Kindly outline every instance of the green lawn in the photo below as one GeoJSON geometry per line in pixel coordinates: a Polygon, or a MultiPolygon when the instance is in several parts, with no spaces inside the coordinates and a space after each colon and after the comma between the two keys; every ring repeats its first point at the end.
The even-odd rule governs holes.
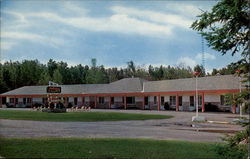
{"type": "Polygon", "coordinates": [[[140,159],[182,159],[186,158],[190,159],[195,158],[212,158],[214,159],[219,157],[214,151],[215,144],[211,143],[201,143],[181,141],[166,141],[160,140],[138,139],[91,139],[69,138],[65,139],[59,138],[53,138],[45,139],[47,138],[37,139],[8,139],[0,139],[0,155],[4,157],[11,158],[83,158],[94,159],[98,158],[103,159],[110,159],[114,158],[119,159],[119,158],[140,159]]]}
{"type": "Polygon", "coordinates": [[[165,119],[170,118],[173,116],[161,115],[139,114],[127,113],[106,112],[79,112],[59,113],[50,113],[35,111],[25,111],[5,110],[0,110],[0,119],[8,119],[25,120],[46,121],[112,121],[133,120],[138,120],[159,119],[165,119]]]}

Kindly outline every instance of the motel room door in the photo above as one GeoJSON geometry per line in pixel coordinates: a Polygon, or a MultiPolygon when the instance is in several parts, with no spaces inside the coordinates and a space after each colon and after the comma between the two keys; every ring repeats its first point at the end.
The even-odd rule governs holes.
{"type": "Polygon", "coordinates": [[[144,96],[144,109],[150,109],[149,104],[149,99],[147,95],[145,98],[144,96]]]}

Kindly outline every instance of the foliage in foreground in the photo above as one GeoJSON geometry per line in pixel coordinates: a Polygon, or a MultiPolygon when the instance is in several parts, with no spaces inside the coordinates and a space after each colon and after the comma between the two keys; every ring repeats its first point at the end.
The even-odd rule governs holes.
{"type": "MultiPolygon", "coordinates": [[[[222,53],[222,55],[229,53],[233,55],[240,52],[241,59],[235,63],[232,63],[231,65],[242,79],[242,83],[246,90],[236,95],[227,95],[228,99],[231,104],[243,104],[248,113],[249,112],[250,98],[249,100],[250,94],[249,86],[250,80],[250,68],[249,39],[250,35],[249,28],[250,14],[249,10],[250,6],[249,0],[221,0],[214,6],[210,12],[205,11],[200,15],[196,17],[200,18],[194,22],[191,27],[195,30],[199,31],[203,37],[207,40],[209,46],[218,51],[222,53]]],[[[217,151],[221,156],[222,158],[229,159],[243,159],[247,158],[248,154],[249,142],[249,120],[246,126],[246,130],[238,133],[234,136],[228,136],[224,139],[227,143],[227,145],[221,147],[217,147],[217,151]]],[[[216,73],[216,70],[212,71],[216,73]]]]}
{"type": "Polygon", "coordinates": [[[0,119],[8,119],[25,120],[46,121],[112,121],[133,120],[138,120],[159,119],[165,119],[170,118],[173,116],[163,115],[143,114],[128,113],[108,112],[78,112],[58,113],[51,113],[36,111],[23,111],[5,110],[1,110],[0,113],[0,119]]]}
{"type": "Polygon", "coordinates": [[[247,128],[237,133],[236,135],[232,136],[227,135],[227,136],[222,139],[228,143],[225,145],[221,145],[217,146],[216,151],[221,157],[223,159],[245,159],[248,157],[249,153],[249,134],[250,136],[249,130],[250,126],[249,123],[250,123],[248,119],[248,122],[241,124],[247,128]]]}
{"type": "Polygon", "coordinates": [[[211,158],[216,159],[218,157],[214,151],[214,144],[210,143],[200,143],[181,141],[165,141],[159,140],[137,139],[91,139],[69,138],[65,139],[53,138],[48,139],[0,139],[0,154],[5,157],[12,158],[86,158],[90,159],[94,158],[107,159],[119,158],[140,159],[177,159],[190,158],[188,159],[197,158],[211,158]]]}

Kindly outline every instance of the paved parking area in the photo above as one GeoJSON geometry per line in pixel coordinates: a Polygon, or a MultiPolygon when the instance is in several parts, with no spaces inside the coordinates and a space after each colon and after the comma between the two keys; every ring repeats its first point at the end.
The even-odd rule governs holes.
{"type": "MultiPolygon", "coordinates": [[[[43,137],[80,137],[103,138],[146,138],[168,140],[176,140],[199,141],[222,142],[221,137],[223,137],[225,133],[231,133],[242,130],[242,126],[231,124],[192,123],[191,118],[196,114],[193,112],[158,111],[138,110],[105,110],[97,109],[92,111],[117,112],[132,113],[158,114],[173,115],[175,118],[156,120],[134,121],[116,121],[94,122],[55,122],[33,121],[14,120],[0,119],[0,137],[20,137],[24,138],[43,137]]],[[[228,113],[200,113],[200,115],[205,116],[207,120],[229,122],[239,117],[239,115],[228,113]]]]}

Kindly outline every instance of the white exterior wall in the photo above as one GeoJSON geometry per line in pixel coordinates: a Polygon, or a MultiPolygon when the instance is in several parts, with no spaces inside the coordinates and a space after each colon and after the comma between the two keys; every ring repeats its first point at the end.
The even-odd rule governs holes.
{"type": "Polygon", "coordinates": [[[115,98],[114,96],[114,102],[122,102],[122,97],[120,97],[116,96],[115,98]]]}
{"type": "Polygon", "coordinates": [[[169,104],[170,100],[170,96],[164,96],[164,102],[168,102],[169,104]]]}
{"type": "Polygon", "coordinates": [[[78,102],[82,102],[82,97],[77,97],[78,99],[77,98],[78,102]]]}
{"type": "Polygon", "coordinates": [[[74,97],[69,97],[69,102],[74,102],[74,97]]]}
{"type": "MultiPolygon", "coordinates": [[[[154,102],[154,96],[149,96],[149,102],[154,102]]],[[[158,102],[158,96],[156,96],[157,100],[158,102]]]]}
{"type": "Polygon", "coordinates": [[[182,102],[190,102],[190,96],[192,95],[183,95],[182,98],[182,102]]]}
{"type": "Polygon", "coordinates": [[[6,99],[7,104],[8,103],[10,102],[10,98],[8,96],[6,99]]]}
{"type": "MultiPolygon", "coordinates": [[[[69,97],[69,102],[74,102],[74,98],[76,97],[69,97]]],[[[82,97],[77,97],[77,102],[82,102],[82,97]]],[[[85,96],[85,100],[86,102],[86,98],[85,96]]]]}
{"type": "Polygon", "coordinates": [[[21,102],[23,102],[23,98],[18,98],[18,103],[21,102]]]}
{"type": "Polygon", "coordinates": [[[90,100],[89,96],[85,96],[85,102],[89,102],[90,100]]]}
{"type": "Polygon", "coordinates": [[[143,97],[135,97],[135,102],[142,102],[143,101],[143,97]]]}
{"type": "Polygon", "coordinates": [[[32,98],[32,101],[35,102],[42,102],[42,98],[32,98]]]}
{"type": "Polygon", "coordinates": [[[110,101],[110,97],[104,97],[104,102],[109,102],[110,101]]]}
{"type": "Polygon", "coordinates": [[[205,94],[205,99],[204,97],[205,102],[220,102],[220,95],[216,94],[205,94]]]}

